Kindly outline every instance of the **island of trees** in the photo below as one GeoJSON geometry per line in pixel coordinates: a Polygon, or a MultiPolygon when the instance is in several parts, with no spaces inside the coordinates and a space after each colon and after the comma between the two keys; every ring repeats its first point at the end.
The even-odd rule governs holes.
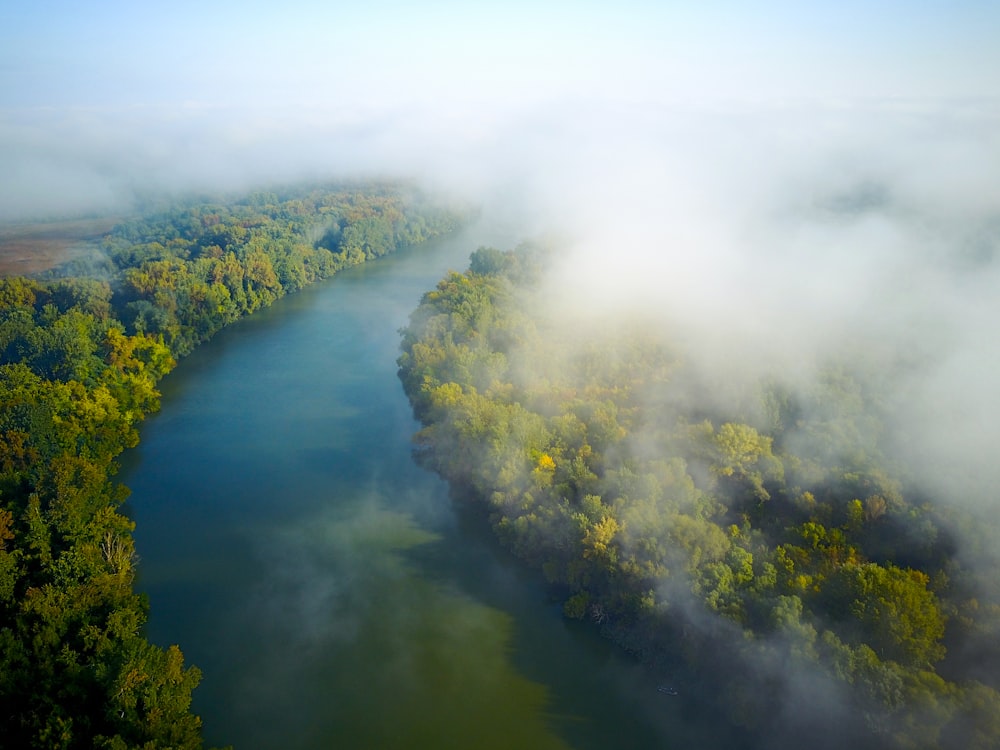
{"type": "Polygon", "coordinates": [[[652,675],[665,674],[691,709],[744,727],[750,747],[993,748],[1000,746],[1000,593],[995,572],[976,570],[965,563],[994,542],[996,530],[979,526],[957,506],[924,496],[883,448],[885,397],[878,380],[862,376],[850,363],[831,362],[806,390],[760,381],[740,407],[725,410],[699,397],[680,352],[642,326],[589,332],[586,345],[570,344],[531,296],[546,253],[526,245],[511,253],[483,247],[473,254],[468,272],[450,274],[425,296],[403,333],[400,376],[423,428],[415,437],[418,458],[451,482],[457,498],[481,505],[501,541],[545,576],[568,618],[588,619],[646,663],[652,675]],[[956,530],[961,530],[966,555],[958,555],[956,530]]]}
{"type": "Polygon", "coordinates": [[[200,719],[190,711],[191,692],[201,677],[196,667],[187,666],[177,645],[164,649],[147,642],[142,632],[148,604],[133,588],[136,560],[130,519],[120,511],[128,490],[115,481],[117,455],[138,442],[137,425],[160,405],[157,383],[183,356],[225,326],[287,294],[341,270],[454,229],[461,216],[433,204],[405,185],[366,184],[257,193],[237,199],[196,201],[119,225],[103,238],[101,252],[40,278],[0,278],[0,748],[202,748],[200,719]]]}

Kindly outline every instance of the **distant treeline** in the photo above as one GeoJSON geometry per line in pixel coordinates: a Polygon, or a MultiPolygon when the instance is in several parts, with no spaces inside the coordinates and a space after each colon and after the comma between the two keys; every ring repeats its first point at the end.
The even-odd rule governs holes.
{"type": "Polygon", "coordinates": [[[955,530],[962,529],[965,544],[993,545],[993,531],[976,527],[961,510],[919,495],[882,450],[884,393],[845,365],[831,364],[807,391],[762,382],[743,413],[719,413],[711,399],[700,399],[680,356],[640,326],[592,333],[588,345],[569,345],[528,297],[545,253],[525,246],[512,253],[480,248],[465,274],[452,273],[424,296],[403,334],[400,376],[423,428],[415,437],[419,458],[453,483],[457,495],[481,503],[501,541],[544,574],[562,600],[566,617],[589,619],[639,657],[709,721],[725,717],[760,747],[997,748],[1000,744],[1000,592],[995,571],[974,570],[964,563],[977,555],[974,548],[958,553],[955,530]]]}
{"type": "Polygon", "coordinates": [[[374,184],[253,194],[244,200],[193,204],[120,225],[105,237],[99,261],[43,279],[0,278],[0,748],[201,748],[201,720],[190,712],[191,692],[201,679],[197,668],[185,667],[180,649],[152,646],[143,635],[147,604],[133,589],[136,561],[130,520],[119,511],[128,491],[114,480],[117,455],[137,443],[137,424],[160,404],[157,383],[181,357],[226,325],[339,270],[453,230],[460,217],[399,186],[374,184]]]}

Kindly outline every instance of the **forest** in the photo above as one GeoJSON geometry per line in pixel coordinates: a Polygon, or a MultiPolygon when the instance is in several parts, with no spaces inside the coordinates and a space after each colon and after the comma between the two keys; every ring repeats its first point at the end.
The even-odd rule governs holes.
{"type": "Polygon", "coordinates": [[[380,183],[311,186],[210,199],[193,199],[120,224],[103,237],[99,251],[38,276],[0,278],[0,748],[201,748],[201,721],[191,710],[191,693],[201,679],[198,668],[185,664],[180,648],[153,646],[143,635],[148,602],[134,588],[137,560],[132,535],[134,526],[122,506],[129,491],[115,480],[118,455],[137,444],[139,423],[159,407],[158,383],[180,359],[222,328],[286,295],[352,266],[448,232],[463,220],[462,212],[436,204],[408,185],[380,183]]]}
{"type": "Polygon", "coordinates": [[[568,618],[588,620],[685,697],[693,712],[743,728],[748,747],[993,748],[1000,744],[1000,588],[995,570],[968,563],[992,545],[998,529],[909,483],[907,469],[884,448],[892,401],[889,387],[859,361],[828,361],[807,389],[764,378],[726,410],[698,393],[707,386],[689,369],[682,347],[642,320],[588,329],[585,337],[567,337],[538,298],[550,251],[527,243],[513,251],[479,248],[465,273],[451,273],[423,297],[402,335],[399,375],[423,428],[414,437],[417,458],[450,482],[457,501],[478,505],[505,546],[541,573],[568,618]]]}

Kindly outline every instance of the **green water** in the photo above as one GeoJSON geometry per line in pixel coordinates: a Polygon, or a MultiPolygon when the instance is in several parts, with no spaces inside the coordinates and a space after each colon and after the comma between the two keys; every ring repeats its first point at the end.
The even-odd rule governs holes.
{"type": "Polygon", "coordinates": [[[424,293],[449,269],[464,270],[470,252],[490,238],[480,228],[343,273],[330,282],[291,297],[224,332],[190,356],[163,382],[163,410],[143,426],[141,446],[127,457],[121,478],[133,491],[128,507],[136,522],[141,588],[152,599],[148,636],[161,645],[177,643],[204,675],[194,699],[210,743],[232,743],[238,748],[651,748],[706,747],[706,730],[685,720],[684,698],[657,694],[653,680],[585,626],[565,622],[540,581],[498,549],[481,519],[454,507],[442,482],[412,463],[410,437],[416,427],[396,376],[398,330],[424,293]]]}

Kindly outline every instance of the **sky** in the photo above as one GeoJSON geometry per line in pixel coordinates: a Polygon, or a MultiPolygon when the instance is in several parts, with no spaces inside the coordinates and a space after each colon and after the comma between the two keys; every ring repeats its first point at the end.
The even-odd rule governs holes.
{"type": "Polygon", "coordinates": [[[4,103],[12,107],[234,105],[314,104],[335,109],[392,105],[404,100],[517,102],[535,96],[617,96],[656,99],[675,97],[902,96],[995,96],[998,54],[993,43],[1000,13],[994,3],[931,2],[827,3],[763,2],[621,2],[339,3],[179,2],[142,4],[100,1],[86,4],[41,1],[5,3],[2,62],[4,103]]]}
{"type": "Polygon", "coordinates": [[[964,106],[998,96],[1000,5],[987,2],[620,2],[311,2],[73,2],[11,0],[0,7],[0,164],[0,221],[126,206],[135,191],[249,183],[353,171],[400,171],[434,176],[472,190],[503,183],[509,191],[555,150],[559,169],[571,148],[593,154],[595,141],[646,138],[656,129],[656,112],[800,106],[891,106],[945,100],[964,106]]]}

